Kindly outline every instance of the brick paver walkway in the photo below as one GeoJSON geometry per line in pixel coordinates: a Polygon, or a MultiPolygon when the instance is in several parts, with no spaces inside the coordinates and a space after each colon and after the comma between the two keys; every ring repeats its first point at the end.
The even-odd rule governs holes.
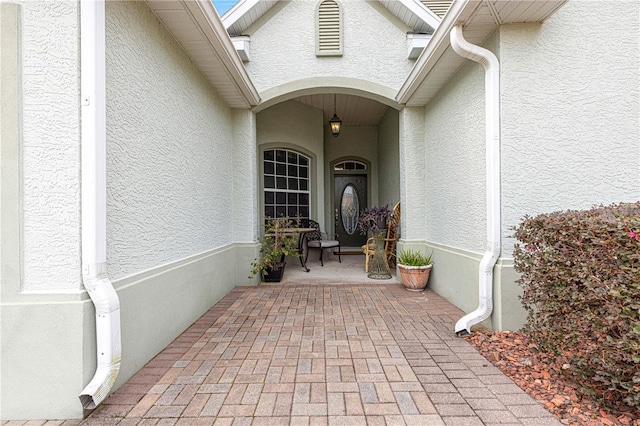
{"type": "Polygon", "coordinates": [[[409,293],[399,285],[321,285],[281,286],[237,287],[101,405],[82,425],[381,425],[477,425],[488,424],[560,425],[558,421],[539,404],[481,356],[469,343],[453,334],[454,323],[463,313],[433,292],[409,293]]]}

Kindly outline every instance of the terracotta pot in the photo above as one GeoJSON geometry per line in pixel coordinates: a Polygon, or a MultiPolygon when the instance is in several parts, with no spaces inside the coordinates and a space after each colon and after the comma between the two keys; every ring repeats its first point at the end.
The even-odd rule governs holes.
{"type": "Polygon", "coordinates": [[[397,266],[401,276],[403,284],[408,291],[422,291],[426,288],[432,267],[432,264],[427,266],[409,266],[398,264],[397,266]]]}

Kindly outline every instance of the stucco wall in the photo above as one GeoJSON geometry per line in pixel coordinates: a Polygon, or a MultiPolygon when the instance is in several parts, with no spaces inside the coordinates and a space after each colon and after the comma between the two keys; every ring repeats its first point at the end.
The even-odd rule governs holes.
{"type": "Polygon", "coordinates": [[[256,87],[260,92],[293,81],[311,78],[322,78],[329,81],[334,76],[365,80],[398,90],[414,62],[407,59],[406,33],[409,29],[402,26],[397,19],[390,20],[383,16],[389,14],[373,2],[355,1],[338,1],[343,13],[343,39],[344,53],[342,57],[316,57],[316,11],[319,1],[285,1],[262,19],[269,18],[266,22],[261,20],[246,31],[251,37],[251,62],[247,63],[247,68],[256,87]]]}
{"type": "Polygon", "coordinates": [[[399,129],[401,137],[399,143],[400,190],[402,207],[402,215],[400,223],[401,234],[403,240],[418,240],[423,242],[427,239],[426,230],[426,222],[424,218],[428,200],[426,187],[427,183],[426,154],[428,147],[425,141],[425,113],[423,107],[406,107],[399,112],[399,129]]]}
{"type": "Polygon", "coordinates": [[[383,205],[389,204],[390,208],[397,203],[400,199],[399,136],[399,115],[397,110],[390,108],[381,121],[378,126],[378,168],[379,172],[378,187],[378,204],[383,205]]]}
{"type": "Polygon", "coordinates": [[[27,2],[22,2],[22,11],[20,28],[22,107],[22,232],[23,290],[40,292],[61,291],[74,291],[80,289],[80,196],[79,163],[80,159],[79,86],[79,4],[75,2],[27,2]]]}
{"type": "Polygon", "coordinates": [[[640,200],[640,98],[639,94],[640,64],[638,44],[640,4],[636,1],[570,1],[542,25],[518,25],[504,26],[500,29],[502,111],[502,161],[503,231],[506,255],[510,255],[514,240],[506,239],[511,233],[507,228],[518,224],[523,216],[558,210],[588,208],[594,205],[640,200]]]}
{"type": "MultiPolygon", "coordinates": [[[[123,361],[116,387],[124,382],[196,319],[248,274],[249,261],[236,268],[238,258],[252,258],[256,251],[252,226],[230,224],[233,209],[253,210],[240,217],[255,217],[255,178],[234,189],[231,165],[244,166],[250,177],[255,175],[255,142],[252,113],[233,114],[143,2],[106,2],[107,48],[107,107],[108,271],[121,300],[123,361]],[[248,203],[238,194],[249,190],[248,203]]],[[[1,405],[3,419],[79,418],[83,415],[78,395],[94,374],[96,365],[94,307],[82,289],[80,265],[80,216],[79,11],[77,2],[24,2],[18,26],[20,44],[7,54],[4,24],[2,55],[17,55],[23,97],[9,106],[12,115],[21,118],[21,155],[12,154],[22,173],[21,200],[12,200],[11,214],[19,202],[22,228],[12,230],[12,241],[22,241],[23,285],[19,278],[20,256],[11,256],[11,282],[2,282],[2,373],[1,405]]],[[[2,274],[4,278],[7,258],[3,257],[2,274]]]]}
{"type": "Polygon", "coordinates": [[[233,158],[233,186],[234,204],[233,209],[234,241],[246,243],[256,242],[258,237],[257,226],[259,222],[258,205],[258,189],[256,141],[256,115],[250,110],[233,110],[233,127],[234,131],[233,158]]]}
{"type": "Polygon", "coordinates": [[[0,5],[1,73],[2,129],[0,133],[2,152],[2,190],[2,235],[0,276],[2,290],[0,360],[0,416],[3,420],[33,418],[64,418],[82,415],[77,396],[83,385],[83,333],[81,327],[83,316],[80,273],[80,201],[79,158],[80,154],[79,91],[79,37],[78,4],[74,2],[27,2],[0,5]]]}
{"type": "MultiPolygon", "coordinates": [[[[310,157],[312,170],[311,181],[311,216],[315,218],[324,217],[324,199],[325,189],[323,185],[325,173],[324,167],[325,159],[323,148],[323,134],[322,111],[296,101],[288,101],[273,106],[256,114],[256,134],[257,142],[260,147],[257,160],[259,173],[258,178],[260,182],[260,199],[263,200],[262,165],[262,153],[264,149],[282,148],[294,150],[310,157]]],[[[261,201],[260,210],[265,205],[261,201]]],[[[261,217],[264,211],[259,211],[261,217]]]]}
{"type": "MultiPolygon", "coordinates": [[[[570,1],[543,24],[511,25],[501,27],[484,45],[498,55],[501,65],[501,149],[502,255],[494,275],[494,299],[496,306],[490,322],[494,328],[517,329],[525,318],[516,296],[522,291],[514,282],[517,277],[510,258],[513,246],[512,229],[525,216],[547,211],[590,207],[595,204],[638,200],[640,196],[640,168],[636,165],[640,154],[639,59],[637,44],[639,25],[637,18],[640,6],[637,2],[590,2],[570,1]]],[[[432,287],[466,311],[473,309],[477,300],[477,281],[474,271],[484,248],[485,230],[484,93],[483,70],[479,64],[468,61],[425,109],[427,207],[426,212],[426,245],[434,250],[435,269],[431,279],[432,287]]]]}
{"type": "MultiPolygon", "coordinates": [[[[637,2],[590,2],[570,1],[544,23],[502,26],[484,45],[498,55],[501,65],[501,179],[503,257],[510,257],[514,242],[511,227],[517,225],[524,215],[573,208],[588,208],[595,204],[638,200],[640,196],[640,169],[636,166],[640,153],[640,108],[639,97],[640,63],[637,42],[639,31],[637,2]],[[606,36],[592,23],[604,20],[602,26],[607,28],[606,36]]],[[[427,105],[425,117],[427,152],[427,235],[431,242],[478,252],[484,251],[485,213],[484,142],[484,84],[482,66],[468,61],[436,98],[427,105]]]]}
{"type": "Polygon", "coordinates": [[[232,218],[232,188],[233,141],[231,111],[198,71],[194,65],[143,2],[107,2],[107,162],[108,270],[114,279],[231,243],[233,234],[232,218]]]}
{"type": "Polygon", "coordinates": [[[429,241],[446,246],[479,252],[484,251],[486,238],[485,176],[484,85],[484,72],[481,65],[474,62],[468,61],[431,102],[425,107],[425,141],[426,145],[425,162],[426,195],[427,200],[424,218],[426,222],[426,236],[429,241]]]}

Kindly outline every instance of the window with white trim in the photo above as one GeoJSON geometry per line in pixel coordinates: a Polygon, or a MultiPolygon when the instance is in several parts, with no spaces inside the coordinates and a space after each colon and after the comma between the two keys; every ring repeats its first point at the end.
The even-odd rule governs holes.
{"type": "Polygon", "coordinates": [[[264,212],[266,217],[274,218],[284,216],[295,218],[308,219],[310,207],[310,158],[291,150],[277,149],[264,151],[263,158],[264,212]]]}
{"type": "Polygon", "coordinates": [[[342,41],[342,20],[341,9],[337,2],[333,0],[326,0],[320,3],[317,13],[317,39],[316,56],[342,56],[343,52],[342,41]]]}

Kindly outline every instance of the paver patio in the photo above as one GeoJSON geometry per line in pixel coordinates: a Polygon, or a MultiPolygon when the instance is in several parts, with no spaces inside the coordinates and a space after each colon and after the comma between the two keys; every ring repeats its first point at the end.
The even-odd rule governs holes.
{"type": "Polygon", "coordinates": [[[491,425],[496,424],[559,425],[559,421],[481,356],[470,344],[454,335],[452,326],[463,313],[433,292],[411,293],[398,284],[354,284],[350,285],[278,285],[235,288],[83,421],[82,425],[365,425],[491,425]]]}

